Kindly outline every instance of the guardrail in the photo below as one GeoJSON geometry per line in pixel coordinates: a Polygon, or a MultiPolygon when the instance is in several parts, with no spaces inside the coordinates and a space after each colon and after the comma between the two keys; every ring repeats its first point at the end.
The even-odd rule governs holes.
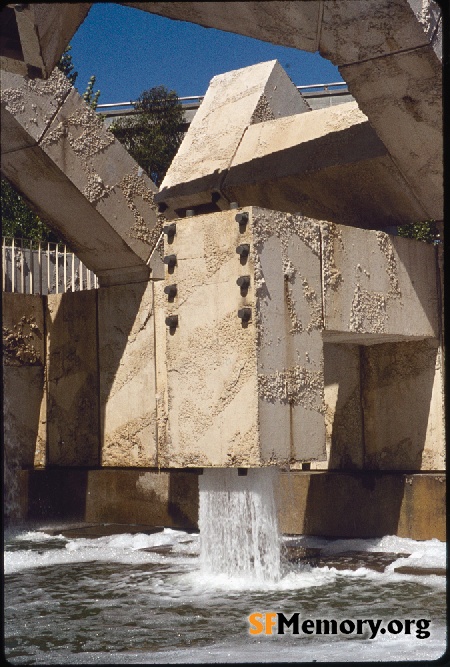
{"type": "MultiPolygon", "coordinates": [[[[320,92],[329,93],[338,92],[340,91],[334,89],[347,88],[347,83],[343,81],[341,82],[323,83],[300,86],[296,86],[299,91],[312,92],[320,92]]],[[[98,104],[96,108],[98,110],[105,109],[114,109],[120,107],[132,107],[137,103],[132,101],[126,102],[98,104]]],[[[204,94],[199,96],[178,97],[179,101],[184,105],[192,104],[198,106],[200,105],[204,98],[204,94]]]]}
{"type": "Polygon", "coordinates": [[[63,244],[38,242],[36,241],[2,237],[2,291],[26,294],[56,294],[71,291],[78,291],[98,288],[98,277],[82,263],[80,259],[63,244]]]}

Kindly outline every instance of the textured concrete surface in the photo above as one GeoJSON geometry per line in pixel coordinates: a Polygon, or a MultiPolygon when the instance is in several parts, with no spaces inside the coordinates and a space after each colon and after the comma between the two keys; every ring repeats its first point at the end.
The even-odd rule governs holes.
{"type": "Polygon", "coordinates": [[[27,466],[43,466],[46,462],[46,419],[45,364],[45,331],[43,302],[39,296],[2,293],[3,362],[3,429],[5,465],[5,471],[27,466]]]}
{"type": "Polygon", "coordinates": [[[252,208],[247,225],[239,226],[235,220],[236,210],[178,220],[175,238],[165,244],[165,254],[176,254],[177,264],[166,276],[166,285],[177,283],[177,295],[171,302],[166,295],[166,316],[178,315],[178,328],[172,329],[166,326],[165,337],[167,372],[167,390],[166,441],[159,451],[160,466],[251,466],[319,459],[325,455],[322,340],[320,330],[322,326],[320,270],[320,227],[315,223],[298,217],[252,208]],[[251,310],[251,320],[244,324],[237,314],[243,307],[251,310]],[[249,244],[249,257],[240,259],[235,249],[244,244],[249,244]],[[249,276],[250,286],[242,291],[236,282],[240,276],[249,276]]]}
{"type": "Polygon", "coordinates": [[[96,325],[97,290],[48,295],[47,300],[46,327],[48,332],[47,343],[47,367],[48,401],[47,413],[48,429],[48,463],[52,465],[86,466],[99,464],[99,423],[97,338],[96,325]]]}
{"type": "Polygon", "coordinates": [[[288,212],[299,212],[306,216],[359,227],[380,227],[415,222],[423,218],[424,212],[413,192],[368,121],[354,101],[337,107],[330,107],[304,114],[263,122],[248,128],[236,152],[221,189],[229,200],[239,202],[240,206],[255,205],[288,212]]]}
{"type": "Polygon", "coordinates": [[[208,90],[166,175],[155,200],[169,205],[164,215],[171,217],[187,208],[212,204],[211,193],[217,193],[216,210],[228,208],[228,202],[220,194],[223,180],[244,134],[249,126],[268,120],[310,111],[309,107],[278,62],[274,60],[218,75],[211,80],[208,90]]]}
{"type": "Polygon", "coordinates": [[[442,353],[436,340],[425,340],[417,342],[378,345],[365,348],[362,353],[362,400],[364,407],[364,468],[369,469],[392,470],[445,470],[444,396],[442,366],[442,353]]]}
{"type": "Polygon", "coordinates": [[[388,340],[385,336],[390,336],[392,341],[410,337],[439,337],[438,304],[435,247],[431,245],[389,235],[381,231],[371,231],[324,223],[322,229],[324,313],[328,341],[368,344],[388,340]]]}
{"type": "Polygon", "coordinates": [[[56,69],[48,81],[36,80],[10,73],[2,73],[2,122],[8,131],[2,135],[2,172],[31,203],[41,217],[47,220],[83,262],[98,275],[101,285],[136,282],[147,279],[149,274],[148,260],[160,234],[163,219],[157,212],[152,200],[157,188],[141,170],[123,147],[103,125],[99,118],[70,86],[62,73],[56,69]]]}
{"type": "Polygon", "coordinates": [[[152,466],[157,464],[156,455],[155,347],[153,292],[152,282],[101,288],[98,292],[98,328],[101,440],[101,466],[152,466]]]}

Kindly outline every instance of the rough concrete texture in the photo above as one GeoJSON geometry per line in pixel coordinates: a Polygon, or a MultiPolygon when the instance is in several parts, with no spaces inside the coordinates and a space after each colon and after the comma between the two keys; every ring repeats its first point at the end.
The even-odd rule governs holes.
{"type": "MultiPolygon", "coordinates": [[[[278,62],[274,60],[215,76],[212,80],[203,101],[190,126],[187,134],[164,179],[155,201],[166,203],[170,207],[165,213],[170,217],[177,211],[211,203],[212,192],[220,194],[222,182],[245,132],[250,125],[281,117],[310,111],[309,107],[278,62]]],[[[228,202],[220,197],[216,203],[217,208],[228,208],[228,202]]]]}
{"type": "Polygon", "coordinates": [[[160,235],[163,219],[157,212],[152,200],[157,188],[131,158],[123,147],[103,125],[99,118],[73,89],[68,92],[67,81],[62,73],[56,71],[48,81],[31,80],[12,74],[5,75],[2,93],[2,112],[11,141],[2,142],[2,172],[33,205],[37,212],[53,226],[85,264],[97,273],[101,285],[136,282],[148,279],[149,269],[147,262],[160,235]]]}
{"type": "Polygon", "coordinates": [[[437,29],[440,17],[440,8],[434,0],[355,0],[336,2],[332,0],[324,0],[323,5],[319,51],[322,56],[330,60],[336,65],[345,65],[424,46],[431,42],[437,29]]]}
{"type": "Polygon", "coordinates": [[[329,537],[381,537],[385,535],[397,535],[417,540],[438,539],[445,542],[446,536],[446,487],[444,474],[399,474],[364,472],[292,472],[279,475],[276,492],[280,531],[284,533],[318,535],[329,537]]]}
{"type": "Polygon", "coordinates": [[[5,471],[27,466],[44,466],[46,461],[46,400],[44,371],[45,357],[44,347],[45,343],[45,335],[44,312],[42,300],[39,296],[2,293],[3,365],[3,424],[5,471]]]}
{"type": "Polygon", "coordinates": [[[370,346],[362,350],[362,401],[364,408],[364,465],[365,469],[396,470],[445,470],[444,396],[442,366],[442,352],[435,340],[370,346]]]}
{"type": "Polygon", "coordinates": [[[47,369],[48,403],[47,413],[48,429],[48,463],[52,465],[86,466],[99,464],[98,447],[99,437],[98,369],[96,328],[97,290],[83,291],[47,296],[47,306],[46,325],[48,334],[47,343],[47,369]]]}
{"type": "Polygon", "coordinates": [[[298,217],[252,208],[248,224],[240,227],[234,219],[237,210],[177,220],[177,233],[170,244],[166,238],[165,255],[176,254],[177,264],[166,276],[166,285],[177,283],[177,294],[171,302],[166,295],[165,314],[178,316],[178,328],[172,329],[166,326],[167,411],[162,410],[167,427],[165,442],[160,444],[159,459],[160,466],[228,466],[245,467],[319,459],[325,455],[322,340],[320,332],[322,325],[320,270],[320,228],[316,223],[298,217]],[[235,249],[244,244],[251,246],[248,258],[241,260],[235,249]],[[241,308],[251,308],[251,320],[246,324],[237,316],[241,308]],[[241,276],[250,276],[249,290],[241,290],[236,281],[241,276]]]}
{"type": "Polygon", "coordinates": [[[435,247],[431,245],[389,235],[381,231],[363,230],[325,222],[322,226],[324,314],[327,339],[331,342],[342,342],[368,344],[387,341],[386,336],[391,336],[390,340],[401,340],[408,337],[439,337],[438,306],[435,247]]]}
{"type": "Polygon", "coordinates": [[[355,102],[334,106],[307,113],[264,122],[248,128],[236,152],[221,189],[230,201],[237,201],[241,206],[256,205],[286,212],[300,212],[308,217],[364,227],[390,226],[420,220],[425,212],[384,146],[355,102]]]}
{"type": "Polygon", "coordinates": [[[60,4],[62,3],[44,4],[32,4],[10,5],[2,10],[9,13],[8,19],[17,26],[18,38],[16,43],[12,44],[14,31],[10,24],[10,50],[2,51],[1,64],[2,69],[25,75],[31,74],[47,79],[58,61],[64,49],[88,13],[92,3],[60,4]]]}
{"type": "Polygon", "coordinates": [[[416,50],[341,67],[340,71],[362,111],[368,115],[371,124],[385,145],[400,171],[414,192],[425,213],[425,218],[443,220],[443,170],[442,83],[441,64],[431,45],[416,50]]]}
{"type": "Polygon", "coordinates": [[[98,292],[98,325],[100,388],[101,450],[101,466],[153,466],[157,464],[156,457],[155,347],[153,290],[151,282],[101,288],[98,292]]]}

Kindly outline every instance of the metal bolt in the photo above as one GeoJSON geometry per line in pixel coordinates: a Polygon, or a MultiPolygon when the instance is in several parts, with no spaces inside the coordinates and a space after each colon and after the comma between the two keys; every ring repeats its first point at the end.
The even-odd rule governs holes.
{"type": "Polygon", "coordinates": [[[178,325],[178,315],[171,315],[165,318],[165,324],[171,329],[175,329],[178,325]]]}
{"type": "Polygon", "coordinates": [[[247,289],[250,285],[250,278],[249,274],[244,276],[240,276],[237,280],[237,285],[243,289],[247,289]]]}
{"type": "Polygon", "coordinates": [[[238,222],[239,225],[246,225],[248,221],[249,217],[249,216],[248,212],[244,212],[236,214],[235,218],[236,222],[238,222]]]}
{"type": "Polygon", "coordinates": [[[176,232],[176,223],[172,223],[168,225],[163,227],[163,233],[165,233],[166,234],[168,238],[172,238],[175,236],[176,232]]]}
{"type": "Polygon", "coordinates": [[[240,255],[242,259],[243,258],[247,258],[249,254],[250,249],[250,245],[248,244],[240,244],[236,249],[236,253],[240,255]]]}
{"type": "Polygon", "coordinates": [[[248,323],[251,318],[251,308],[245,307],[246,308],[239,309],[238,312],[238,316],[242,321],[242,323],[248,323]]]}
{"type": "Polygon", "coordinates": [[[175,254],[173,254],[164,257],[164,264],[168,264],[168,268],[172,268],[176,266],[177,262],[177,258],[175,254]]]}
{"type": "Polygon", "coordinates": [[[177,286],[176,284],[172,284],[167,286],[164,288],[164,293],[167,294],[169,299],[173,299],[177,294],[177,286]]]}

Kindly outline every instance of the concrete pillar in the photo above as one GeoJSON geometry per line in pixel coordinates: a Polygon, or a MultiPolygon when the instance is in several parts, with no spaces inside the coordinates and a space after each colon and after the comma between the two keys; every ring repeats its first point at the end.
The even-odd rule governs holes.
{"type": "Polygon", "coordinates": [[[247,467],[272,464],[286,464],[325,457],[325,438],[323,394],[322,317],[320,265],[320,226],[313,221],[262,209],[247,209],[248,221],[239,225],[236,219],[237,210],[176,220],[176,235],[166,235],[165,248],[167,266],[164,310],[167,318],[164,333],[167,383],[165,415],[166,441],[159,447],[160,466],[224,466],[247,467]],[[174,255],[177,264],[171,268],[169,258],[174,255]]]}
{"type": "Polygon", "coordinates": [[[52,225],[86,266],[97,273],[101,285],[137,282],[148,279],[150,269],[147,263],[160,234],[162,219],[157,213],[152,200],[157,188],[141,170],[123,147],[103,125],[101,121],[70,85],[62,73],[56,69],[47,81],[34,80],[15,74],[2,72],[2,172],[31,203],[38,213],[52,225]]]}
{"type": "Polygon", "coordinates": [[[101,466],[140,467],[157,466],[157,450],[155,364],[155,345],[153,287],[152,282],[106,287],[98,289],[98,326],[101,456],[101,466]]]}

